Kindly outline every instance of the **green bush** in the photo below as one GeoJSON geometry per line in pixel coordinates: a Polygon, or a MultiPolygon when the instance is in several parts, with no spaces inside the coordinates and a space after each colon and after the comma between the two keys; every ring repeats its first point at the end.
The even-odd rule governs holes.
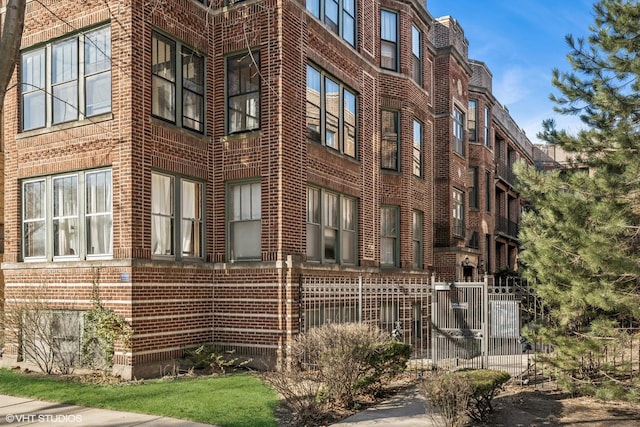
{"type": "Polygon", "coordinates": [[[461,425],[462,419],[461,414],[464,413],[476,422],[485,422],[493,410],[492,401],[510,378],[508,372],[481,369],[479,370],[462,370],[434,376],[425,380],[423,389],[425,392],[427,401],[433,406],[440,411],[447,426],[454,426],[461,425]]]}
{"type": "Polygon", "coordinates": [[[504,385],[509,381],[510,377],[509,373],[502,371],[481,369],[479,370],[463,370],[452,373],[454,375],[458,375],[467,381],[471,385],[473,392],[467,411],[468,415],[474,420],[479,422],[483,422],[487,420],[489,414],[493,411],[492,402],[493,398],[502,390],[504,385]]]}
{"type": "Polygon", "coordinates": [[[412,346],[404,343],[389,339],[386,343],[372,348],[372,352],[367,356],[367,362],[371,368],[369,375],[364,376],[360,383],[355,388],[373,395],[378,395],[382,388],[390,381],[405,371],[412,352],[412,346]]]}
{"type": "Polygon", "coordinates": [[[183,362],[190,368],[198,370],[207,370],[211,373],[226,373],[227,369],[231,367],[240,367],[248,364],[250,360],[240,362],[238,357],[233,357],[234,351],[223,351],[214,345],[210,344],[203,344],[196,348],[185,349],[183,353],[183,362]]]}

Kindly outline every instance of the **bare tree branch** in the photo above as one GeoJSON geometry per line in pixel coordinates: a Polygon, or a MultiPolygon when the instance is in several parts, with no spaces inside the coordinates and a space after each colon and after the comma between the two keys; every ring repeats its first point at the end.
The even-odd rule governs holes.
{"type": "Polygon", "coordinates": [[[2,110],[7,87],[14,71],[20,48],[24,24],[26,0],[8,0],[5,13],[2,34],[0,40],[0,51],[2,54],[0,57],[0,110],[2,110]]]}

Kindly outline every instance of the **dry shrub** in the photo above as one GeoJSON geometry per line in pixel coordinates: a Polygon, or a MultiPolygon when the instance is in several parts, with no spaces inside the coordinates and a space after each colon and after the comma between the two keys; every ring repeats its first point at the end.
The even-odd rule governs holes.
{"type": "Polygon", "coordinates": [[[466,411],[473,394],[473,388],[470,382],[465,378],[457,375],[445,374],[435,374],[425,378],[422,384],[422,388],[425,394],[428,403],[427,410],[435,423],[447,427],[457,427],[466,425],[467,419],[466,411]]]}
{"type": "Polygon", "coordinates": [[[351,407],[357,394],[375,392],[383,384],[405,370],[411,351],[411,346],[391,340],[389,335],[375,326],[355,323],[330,324],[315,328],[299,336],[292,346],[291,354],[303,370],[316,371],[319,379],[324,386],[323,397],[341,406],[351,407]]]}
{"type": "Polygon", "coordinates": [[[291,346],[289,365],[267,375],[265,379],[283,398],[292,412],[296,425],[313,425],[322,419],[329,408],[353,408],[356,396],[368,393],[374,393],[396,376],[404,371],[411,352],[411,346],[394,341],[384,332],[373,325],[352,324],[332,324],[312,329],[298,337],[291,346]]]}
{"type": "MultiPolygon", "coordinates": [[[[463,370],[430,376],[423,381],[423,389],[430,409],[438,411],[445,426],[449,427],[465,425],[468,416],[473,420],[480,423],[486,422],[490,413],[493,412],[492,401],[510,378],[507,372],[495,370],[480,369],[476,370],[463,370]]],[[[436,418],[432,412],[432,418],[436,418]]]]}
{"type": "Polygon", "coordinates": [[[322,383],[318,381],[317,373],[310,371],[304,371],[294,367],[289,367],[270,373],[265,376],[265,381],[279,393],[286,403],[293,417],[293,422],[297,425],[313,425],[322,418],[322,415],[325,411],[325,403],[319,399],[322,383]]]}

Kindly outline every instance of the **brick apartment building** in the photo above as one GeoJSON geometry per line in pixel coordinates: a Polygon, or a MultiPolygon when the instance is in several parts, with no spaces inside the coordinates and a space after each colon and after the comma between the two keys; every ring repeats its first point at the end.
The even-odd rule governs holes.
{"type": "MultiPolygon", "coordinates": [[[[6,309],[37,288],[59,314],[90,309],[94,283],[104,304],[126,318],[135,330],[131,349],[116,348],[115,369],[125,377],[155,375],[163,362],[179,357],[184,348],[210,341],[242,354],[269,360],[284,356],[287,343],[298,333],[300,277],[428,277],[432,274],[461,279],[517,267],[517,228],[521,201],[514,190],[511,166],[518,158],[533,163],[533,146],[492,94],[491,74],[484,63],[469,59],[463,30],[452,17],[433,19],[423,2],[412,0],[282,0],[213,1],[175,0],[166,2],[108,1],[28,1],[21,56],[6,99],[4,115],[5,181],[5,244],[4,265],[6,309]]],[[[19,343],[6,342],[4,359],[20,359],[19,343]]]]}

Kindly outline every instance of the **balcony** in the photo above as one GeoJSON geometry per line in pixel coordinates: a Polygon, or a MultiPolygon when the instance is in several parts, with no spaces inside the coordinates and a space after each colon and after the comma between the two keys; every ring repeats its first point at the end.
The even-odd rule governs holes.
{"type": "Polygon", "coordinates": [[[497,177],[501,179],[511,186],[515,185],[515,175],[511,166],[502,160],[498,158],[496,162],[497,172],[497,177]]]}
{"type": "Polygon", "coordinates": [[[519,230],[519,225],[517,222],[509,220],[508,218],[500,215],[496,217],[496,232],[514,239],[517,239],[519,230]]]}

